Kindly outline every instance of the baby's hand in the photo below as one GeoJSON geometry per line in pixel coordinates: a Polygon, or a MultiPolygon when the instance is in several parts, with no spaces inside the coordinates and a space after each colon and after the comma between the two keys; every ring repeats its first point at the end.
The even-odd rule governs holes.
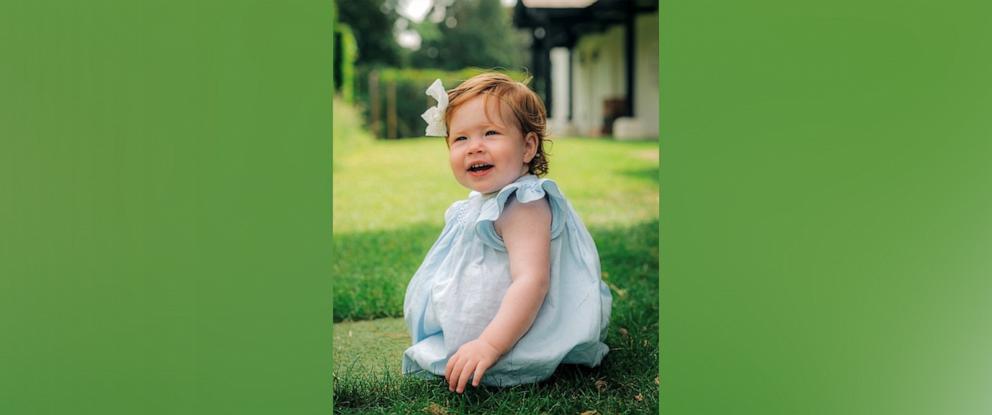
{"type": "Polygon", "coordinates": [[[473,386],[478,386],[486,370],[492,366],[501,355],[492,345],[481,339],[476,339],[461,346],[458,350],[448,361],[445,372],[445,378],[449,383],[449,390],[452,391],[463,392],[470,376],[473,377],[473,386]]]}

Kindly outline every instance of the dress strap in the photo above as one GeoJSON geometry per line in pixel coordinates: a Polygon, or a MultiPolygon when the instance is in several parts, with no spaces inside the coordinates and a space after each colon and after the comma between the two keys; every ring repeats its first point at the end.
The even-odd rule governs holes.
{"type": "Polygon", "coordinates": [[[505,251],[505,246],[501,237],[496,233],[494,225],[504,210],[511,196],[515,196],[517,201],[521,203],[528,203],[547,197],[551,210],[552,217],[551,230],[551,240],[557,238],[565,227],[568,215],[567,202],[554,181],[547,179],[534,179],[514,182],[500,190],[497,195],[484,202],[475,225],[477,234],[485,244],[499,251],[505,251]]]}

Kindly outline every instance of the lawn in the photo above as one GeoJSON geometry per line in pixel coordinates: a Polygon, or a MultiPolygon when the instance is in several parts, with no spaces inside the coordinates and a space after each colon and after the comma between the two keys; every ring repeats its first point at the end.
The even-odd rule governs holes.
{"type": "Polygon", "coordinates": [[[466,198],[468,192],[453,180],[447,164],[446,148],[440,139],[373,140],[359,125],[357,111],[336,100],[334,126],[334,313],[335,409],[336,413],[584,413],[658,413],[658,151],[656,142],[624,142],[584,138],[559,138],[550,148],[550,178],[555,180],[588,227],[600,252],[603,275],[615,298],[607,343],[612,349],[599,368],[563,366],[545,383],[501,389],[491,388],[471,389],[463,395],[451,394],[443,383],[404,378],[398,374],[402,350],[410,344],[402,323],[402,303],[407,283],[443,226],[443,212],[453,201],[466,198]]]}

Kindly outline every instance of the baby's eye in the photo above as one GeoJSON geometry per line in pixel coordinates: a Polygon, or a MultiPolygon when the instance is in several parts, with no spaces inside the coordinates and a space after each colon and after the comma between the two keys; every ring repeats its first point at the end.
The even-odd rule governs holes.
{"type": "Polygon", "coordinates": [[[458,136],[451,141],[455,142],[453,141],[459,141],[467,139],[467,137],[463,136],[458,136]]]}
{"type": "Polygon", "coordinates": [[[496,135],[500,133],[494,130],[487,130],[485,134],[486,136],[491,135],[496,135]]]}

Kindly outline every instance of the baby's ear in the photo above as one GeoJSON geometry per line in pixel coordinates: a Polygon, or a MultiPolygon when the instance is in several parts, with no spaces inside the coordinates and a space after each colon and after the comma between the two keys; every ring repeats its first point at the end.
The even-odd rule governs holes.
{"type": "Polygon", "coordinates": [[[538,139],[535,132],[530,132],[524,137],[525,145],[525,162],[530,163],[536,155],[538,145],[537,144],[538,139]]]}

